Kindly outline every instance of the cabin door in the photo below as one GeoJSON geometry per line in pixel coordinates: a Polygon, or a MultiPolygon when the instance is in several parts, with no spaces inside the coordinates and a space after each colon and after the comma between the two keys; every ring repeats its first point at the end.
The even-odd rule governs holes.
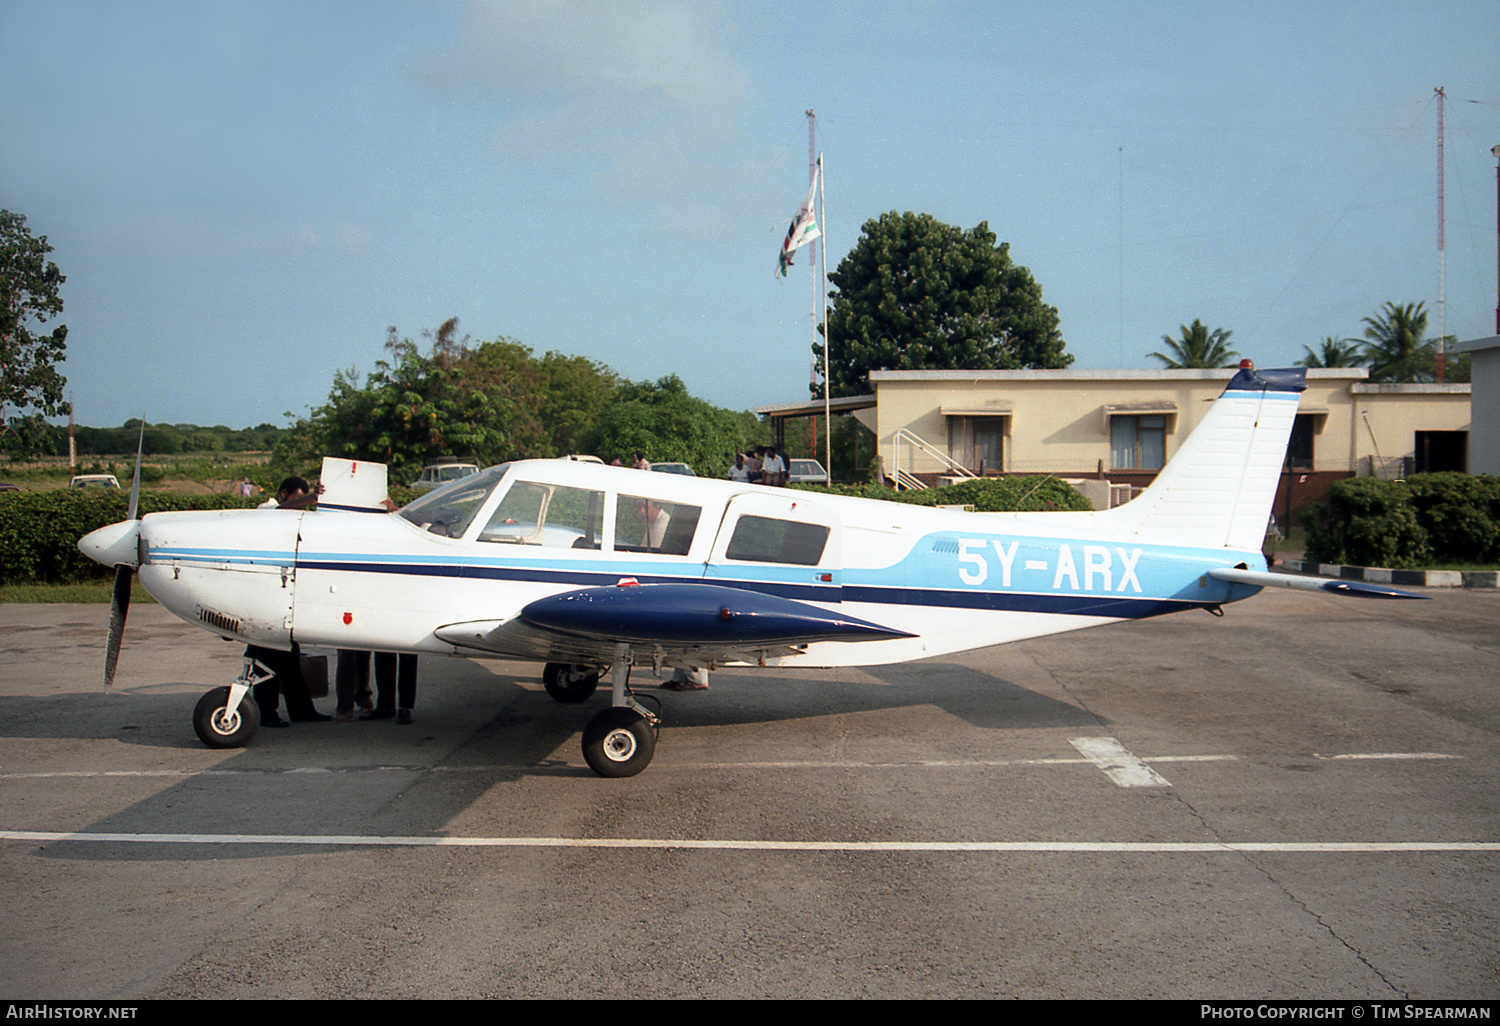
{"type": "Polygon", "coordinates": [[[842,531],[839,519],[828,506],[808,499],[809,493],[790,490],[770,493],[759,491],[742,493],[731,499],[723,516],[705,568],[705,581],[729,583],[741,582],[757,590],[800,600],[837,603],[841,601],[842,575],[842,531]]]}

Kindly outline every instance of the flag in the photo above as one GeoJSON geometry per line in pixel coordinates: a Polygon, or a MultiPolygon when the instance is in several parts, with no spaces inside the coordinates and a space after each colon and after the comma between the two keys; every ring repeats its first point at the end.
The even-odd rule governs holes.
{"type": "Polygon", "coordinates": [[[817,239],[820,235],[813,209],[818,181],[818,177],[814,176],[805,199],[790,225],[779,256],[779,275],[786,277],[788,267],[792,266],[792,254],[799,248],[817,239]]]}

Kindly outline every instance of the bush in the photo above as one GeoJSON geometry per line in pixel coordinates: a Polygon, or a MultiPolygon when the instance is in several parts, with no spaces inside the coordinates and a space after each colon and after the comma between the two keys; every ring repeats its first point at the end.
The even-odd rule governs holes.
{"type": "MultiPolygon", "coordinates": [[[[0,584],[37,583],[77,583],[108,575],[109,571],[88,559],[77,549],[77,540],[94,529],[124,520],[128,511],[128,490],[111,491],[62,489],[49,491],[10,493],[0,496],[0,584]]],[[[164,511],[251,508],[257,501],[228,495],[189,496],[157,491],[141,491],[139,498],[138,515],[164,511]]]]}
{"type": "Polygon", "coordinates": [[[1324,562],[1402,569],[1418,568],[1436,563],[1492,563],[1500,561],[1500,478],[1447,473],[1414,476],[1398,482],[1359,477],[1334,483],[1327,499],[1303,510],[1302,521],[1307,532],[1306,557],[1324,562]]]}

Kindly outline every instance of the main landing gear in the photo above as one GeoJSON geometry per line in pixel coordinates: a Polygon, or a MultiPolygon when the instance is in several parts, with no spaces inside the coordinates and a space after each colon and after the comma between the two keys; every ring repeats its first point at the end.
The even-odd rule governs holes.
{"type": "Polygon", "coordinates": [[[266,666],[247,656],[244,660],[240,676],[229,686],[213,689],[201,697],[194,710],[193,723],[196,734],[207,747],[215,749],[242,747],[248,743],[260,727],[260,709],[249,692],[254,685],[269,679],[273,674],[266,666]]]}
{"type": "MultiPolygon", "coordinates": [[[[660,716],[642,706],[628,689],[631,658],[629,646],[619,645],[611,670],[611,706],[594,715],[587,724],[583,733],[583,755],[590,768],[600,776],[618,778],[636,775],[648,766],[653,756],[660,724],[660,716]]],[[[544,687],[558,702],[573,703],[584,701],[594,692],[602,673],[599,667],[548,663],[543,672],[544,687]]]]}

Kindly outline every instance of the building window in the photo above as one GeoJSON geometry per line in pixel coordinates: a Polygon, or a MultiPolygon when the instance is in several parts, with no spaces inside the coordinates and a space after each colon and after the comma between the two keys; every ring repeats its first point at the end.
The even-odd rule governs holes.
{"type": "Polygon", "coordinates": [[[1003,453],[1005,426],[1005,417],[982,417],[956,416],[950,418],[949,431],[949,451],[954,461],[980,475],[988,471],[998,472],[1004,470],[1003,453]]]}
{"type": "Polygon", "coordinates": [[[1162,415],[1117,415],[1110,417],[1111,451],[1111,465],[1114,470],[1160,470],[1165,464],[1166,417],[1162,415]]]}
{"type": "Polygon", "coordinates": [[[1416,431],[1414,443],[1414,473],[1456,472],[1461,473],[1467,472],[1468,431],[1416,431]]]}
{"type": "Polygon", "coordinates": [[[1298,414],[1295,418],[1288,445],[1287,456],[1287,467],[1297,470],[1312,470],[1314,466],[1314,452],[1315,414],[1298,414]]]}

